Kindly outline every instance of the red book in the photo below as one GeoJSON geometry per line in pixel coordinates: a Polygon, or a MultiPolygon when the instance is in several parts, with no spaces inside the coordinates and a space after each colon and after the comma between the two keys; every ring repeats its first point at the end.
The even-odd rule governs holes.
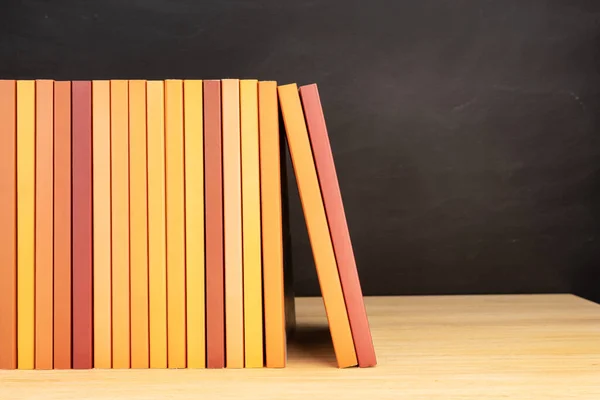
{"type": "Polygon", "coordinates": [[[225,367],[224,284],[223,212],[222,157],[221,102],[221,82],[214,81],[204,81],[204,130],[205,172],[205,223],[206,291],[207,345],[207,368],[221,368],[225,367]]]}
{"type": "Polygon", "coordinates": [[[92,338],[92,234],[92,126],[91,81],[74,81],[72,85],[72,269],[73,330],[72,335],[73,369],[91,369],[93,365],[92,338]]]}
{"type": "Polygon", "coordinates": [[[359,367],[370,367],[376,365],[376,358],[362,293],[351,241],[346,219],[340,190],[323,112],[316,83],[299,88],[311,143],[317,173],[325,208],[339,273],[357,356],[359,367]]]}

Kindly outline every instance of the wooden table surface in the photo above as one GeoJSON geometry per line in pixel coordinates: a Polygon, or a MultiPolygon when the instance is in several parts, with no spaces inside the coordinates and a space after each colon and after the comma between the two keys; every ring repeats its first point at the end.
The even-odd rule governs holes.
{"type": "Polygon", "coordinates": [[[474,296],[384,297],[366,299],[379,363],[376,368],[340,370],[336,368],[321,298],[297,299],[299,333],[289,349],[289,367],[284,369],[224,370],[0,371],[0,400],[25,399],[259,399],[381,399],[512,399],[581,399],[600,400],[600,306],[572,295],[523,295],[519,296],[474,296]]]}

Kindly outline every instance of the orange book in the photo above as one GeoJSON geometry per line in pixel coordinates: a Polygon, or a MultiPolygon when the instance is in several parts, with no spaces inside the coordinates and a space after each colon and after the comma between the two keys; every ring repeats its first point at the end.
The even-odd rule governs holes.
{"type": "Polygon", "coordinates": [[[242,205],[244,288],[245,367],[263,367],[263,316],[262,283],[261,238],[259,139],[258,110],[258,84],[256,80],[241,80],[240,85],[240,103],[242,170],[242,205]]]}
{"type": "Polygon", "coordinates": [[[55,82],[54,93],[54,225],[54,291],[54,324],[54,347],[53,351],[54,359],[54,369],[71,369],[71,338],[72,331],[71,320],[72,316],[71,309],[71,284],[72,280],[71,269],[71,147],[71,83],[67,81],[55,82]]]}
{"type": "Polygon", "coordinates": [[[243,290],[242,208],[241,188],[241,152],[239,79],[224,79],[222,83],[223,168],[224,239],[225,283],[225,328],[226,368],[244,368],[244,323],[243,290]]]}
{"type": "Polygon", "coordinates": [[[164,83],[160,81],[147,81],[147,139],[148,207],[149,301],[149,316],[150,368],[167,368],[167,307],[166,264],[166,217],[165,194],[165,155],[164,102],[164,83]]]}
{"type": "Polygon", "coordinates": [[[146,118],[146,82],[142,80],[130,80],[129,85],[129,119],[130,127],[129,131],[130,139],[129,145],[130,203],[130,257],[131,279],[131,368],[149,368],[149,333],[148,260],[147,189],[147,141],[146,118]]]}
{"type": "Polygon", "coordinates": [[[112,190],[111,197],[112,217],[111,221],[112,227],[112,356],[113,368],[130,368],[130,285],[129,212],[129,157],[128,144],[129,140],[128,107],[128,82],[124,80],[111,80],[111,180],[112,190]]]}
{"type": "Polygon", "coordinates": [[[203,93],[201,80],[184,80],[184,87],[185,182],[186,252],[186,271],[187,363],[188,368],[205,368],[206,364],[205,337],[205,307],[204,218],[204,167],[203,144],[203,93]]]}
{"type": "Polygon", "coordinates": [[[110,369],[112,365],[112,342],[111,257],[111,178],[110,95],[110,81],[92,81],[93,177],[93,256],[94,262],[93,266],[94,326],[94,367],[101,369],[110,369]]]}
{"type": "Polygon", "coordinates": [[[0,369],[17,369],[17,296],[16,287],[17,283],[16,222],[16,157],[17,153],[16,142],[16,84],[14,80],[0,80],[0,225],[3,229],[0,229],[0,369]]]}
{"type": "Polygon", "coordinates": [[[314,84],[301,87],[300,92],[311,143],[330,231],[342,287],[344,295],[357,355],[359,367],[370,367],[376,365],[376,358],[355,260],[345,214],[335,166],[317,86],[314,84]]]}
{"type": "Polygon", "coordinates": [[[35,81],[17,81],[17,195],[17,318],[17,353],[19,369],[33,369],[35,358],[34,354],[35,334],[35,201],[35,81]]]}
{"type": "Polygon", "coordinates": [[[53,107],[54,103],[53,98],[54,82],[49,80],[37,80],[36,85],[36,158],[35,162],[36,174],[35,205],[36,211],[35,231],[35,369],[53,369],[53,363],[53,169],[53,107]]]}
{"type": "Polygon", "coordinates": [[[259,111],[260,182],[261,210],[262,253],[263,265],[264,307],[266,366],[270,368],[281,368],[286,366],[286,342],[284,296],[283,253],[282,220],[281,185],[280,171],[281,167],[277,94],[277,84],[273,81],[259,83],[258,92],[259,111]]]}
{"type": "Polygon", "coordinates": [[[186,368],[186,336],[185,265],[185,222],[184,199],[183,106],[183,88],[181,80],[166,80],[165,85],[165,114],[166,182],[167,232],[167,316],[168,364],[169,368],[186,368]]]}
{"type": "Polygon", "coordinates": [[[343,368],[357,365],[357,359],[342,290],[327,219],[322,198],[301,102],[296,83],[277,87],[291,156],[314,258],[337,360],[339,368],[343,368]]]}

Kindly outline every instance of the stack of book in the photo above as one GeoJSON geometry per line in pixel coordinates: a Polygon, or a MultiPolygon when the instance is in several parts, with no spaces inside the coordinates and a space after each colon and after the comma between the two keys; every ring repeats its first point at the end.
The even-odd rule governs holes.
{"type": "Polygon", "coordinates": [[[299,88],[294,84],[279,86],[273,81],[226,79],[220,80],[0,81],[0,369],[183,368],[220,368],[285,367],[287,328],[293,324],[284,260],[287,237],[285,215],[285,141],[279,132],[285,132],[315,260],[338,366],[375,366],[375,355],[321,104],[316,84],[299,88]]]}

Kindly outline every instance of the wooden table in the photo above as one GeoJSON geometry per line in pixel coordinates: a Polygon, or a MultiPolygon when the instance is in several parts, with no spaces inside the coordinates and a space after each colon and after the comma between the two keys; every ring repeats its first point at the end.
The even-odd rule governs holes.
{"type": "Polygon", "coordinates": [[[232,370],[0,371],[0,399],[130,399],[326,399],[331,400],[428,399],[581,399],[600,400],[600,306],[571,295],[524,295],[510,296],[379,297],[366,300],[379,362],[375,369],[336,369],[322,302],[320,298],[298,299],[297,304],[299,331],[289,349],[289,367],[284,369],[232,370]]]}

